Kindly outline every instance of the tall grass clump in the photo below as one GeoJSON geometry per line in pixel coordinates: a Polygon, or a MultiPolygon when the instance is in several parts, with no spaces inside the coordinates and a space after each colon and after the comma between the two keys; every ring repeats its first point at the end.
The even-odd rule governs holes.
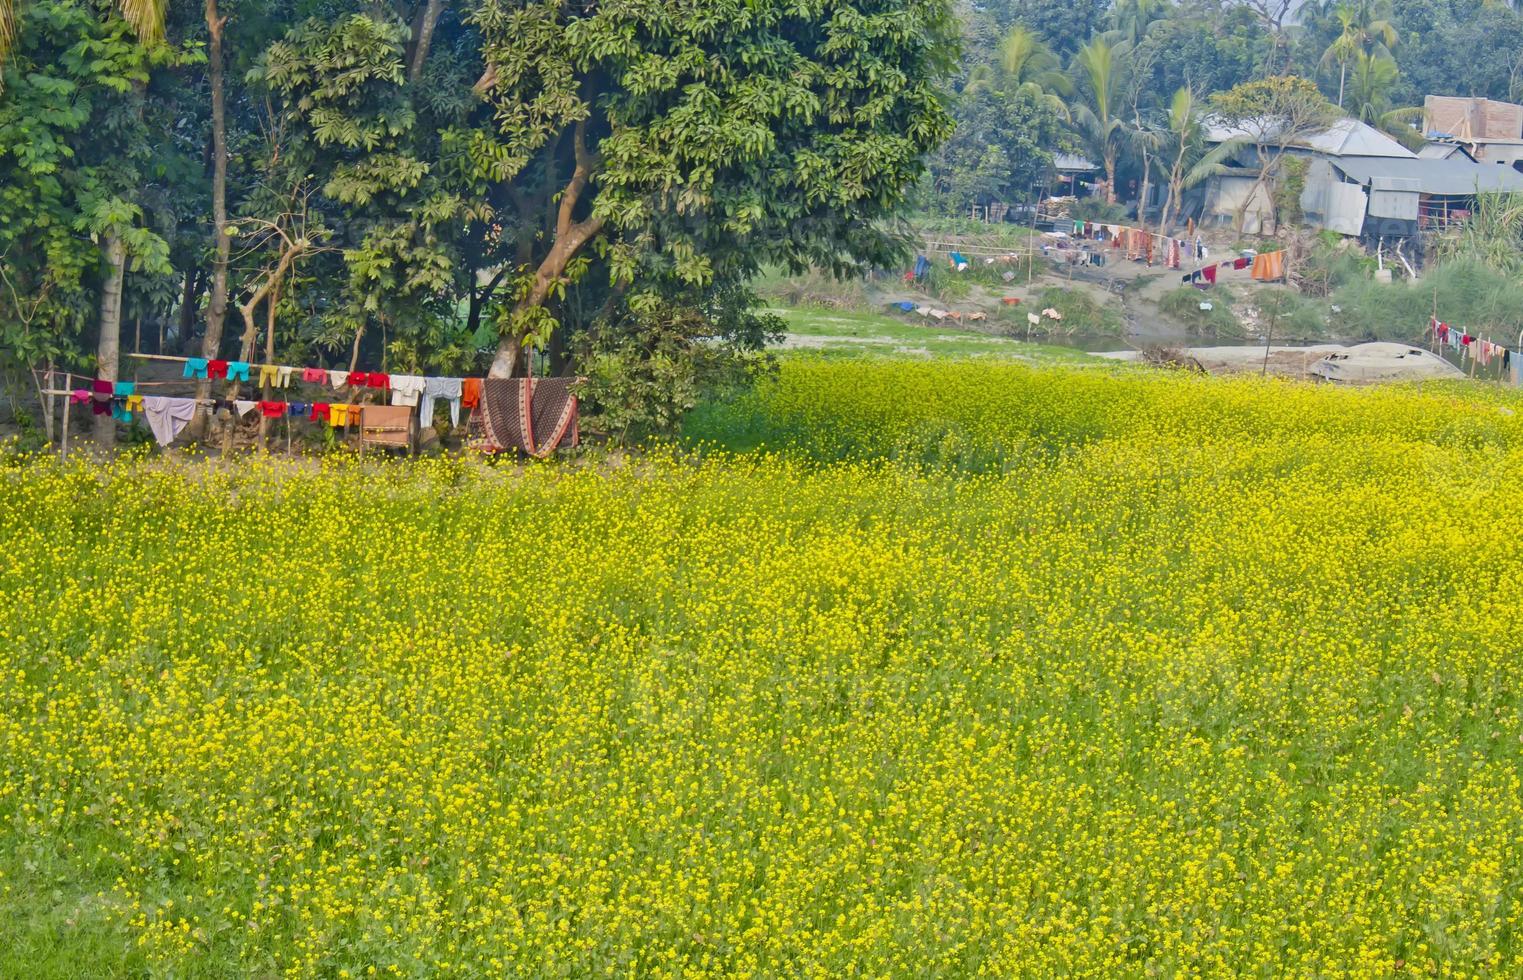
{"type": "Polygon", "coordinates": [[[1235,298],[1230,286],[1220,285],[1211,290],[1203,291],[1190,286],[1182,286],[1165,293],[1158,301],[1159,312],[1184,326],[1191,335],[1214,338],[1240,338],[1246,335],[1246,329],[1231,308],[1235,298]],[[1211,310],[1200,309],[1202,302],[1209,303],[1211,310]]]}
{"type": "Polygon", "coordinates": [[[1438,318],[1479,335],[1491,337],[1499,342],[1516,337],[1523,325],[1523,280],[1495,270],[1475,258],[1458,258],[1436,265],[1416,282],[1403,281],[1387,284],[1359,280],[1335,291],[1330,303],[1340,309],[1333,316],[1333,328],[1341,335],[1413,342],[1424,337],[1436,309],[1438,318]]]}

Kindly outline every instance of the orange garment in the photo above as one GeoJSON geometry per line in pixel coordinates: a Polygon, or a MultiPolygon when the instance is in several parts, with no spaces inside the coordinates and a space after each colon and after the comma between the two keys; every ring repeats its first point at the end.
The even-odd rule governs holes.
{"type": "Polygon", "coordinates": [[[1251,272],[1251,276],[1254,280],[1265,281],[1273,281],[1285,278],[1285,267],[1284,254],[1283,250],[1258,255],[1254,258],[1251,272]]]}
{"type": "Polygon", "coordinates": [[[482,383],[481,378],[464,378],[462,385],[462,407],[473,408],[479,406],[482,383]]]}

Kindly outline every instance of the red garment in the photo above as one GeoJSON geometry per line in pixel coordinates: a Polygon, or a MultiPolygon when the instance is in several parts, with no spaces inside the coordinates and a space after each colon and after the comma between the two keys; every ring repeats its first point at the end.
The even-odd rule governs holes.
{"type": "Polygon", "coordinates": [[[111,380],[92,379],[92,411],[94,415],[104,415],[111,413],[111,402],[114,391],[114,384],[111,380]]]}
{"type": "Polygon", "coordinates": [[[1241,270],[1248,267],[1250,263],[1248,259],[1241,257],[1233,261],[1232,266],[1233,270],[1241,270]]]}
{"type": "Polygon", "coordinates": [[[1213,265],[1202,269],[1201,273],[1206,282],[1212,284],[1216,284],[1217,267],[1213,265]]]}
{"type": "Polygon", "coordinates": [[[386,389],[390,387],[389,378],[388,374],[380,372],[373,372],[368,375],[368,386],[372,388],[386,389]]]}
{"type": "Polygon", "coordinates": [[[464,378],[462,386],[462,406],[468,408],[479,407],[482,382],[480,378],[464,378]]]}
{"type": "Polygon", "coordinates": [[[310,416],[310,421],[327,420],[330,418],[330,403],[315,403],[311,405],[310,416]]]}
{"type": "Polygon", "coordinates": [[[227,377],[229,364],[228,360],[216,359],[207,362],[207,377],[210,379],[224,379],[227,377]]]}
{"type": "Polygon", "coordinates": [[[286,413],[286,403],[278,401],[259,401],[259,408],[263,416],[267,418],[276,418],[283,417],[286,413]]]}
{"type": "Polygon", "coordinates": [[[1468,334],[1463,334],[1460,343],[1464,346],[1469,346],[1476,338],[1468,334]]]}
{"type": "Polygon", "coordinates": [[[369,377],[368,373],[364,372],[350,372],[345,383],[352,387],[364,387],[368,385],[369,377]]]}

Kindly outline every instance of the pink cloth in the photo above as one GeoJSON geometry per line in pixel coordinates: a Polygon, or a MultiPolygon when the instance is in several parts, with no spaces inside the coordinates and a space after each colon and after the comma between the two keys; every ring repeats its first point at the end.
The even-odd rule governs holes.
{"type": "Polygon", "coordinates": [[[329,373],[322,369],[314,368],[303,368],[302,379],[306,383],[325,384],[329,373]]]}

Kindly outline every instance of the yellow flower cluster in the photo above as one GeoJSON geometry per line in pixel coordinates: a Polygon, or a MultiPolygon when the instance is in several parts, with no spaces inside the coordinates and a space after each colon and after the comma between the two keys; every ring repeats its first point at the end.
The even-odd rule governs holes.
{"type": "Polygon", "coordinates": [[[693,437],[733,448],[520,471],[465,461],[21,464],[0,470],[0,967],[4,975],[579,976],[776,975],[1275,976],[1516,975],[1523,971],[1523,419],[1506,393],[1351,391],[1116,371],[857,361],[787,364],[775,384],[695,419],[693,437]]]}

